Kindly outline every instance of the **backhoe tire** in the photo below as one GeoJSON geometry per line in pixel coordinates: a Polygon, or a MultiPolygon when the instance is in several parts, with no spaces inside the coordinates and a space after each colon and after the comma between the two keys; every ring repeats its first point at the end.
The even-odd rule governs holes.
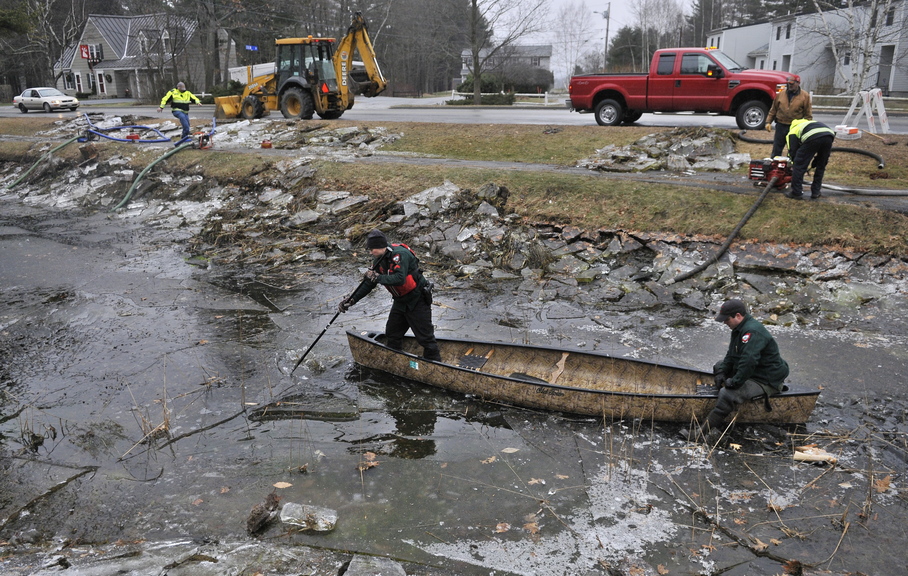
{"type": "Polygon", "coordinates": [[[602,126],[616,126],[620,124],[624,117],[624,107],[618,102],[611,99],[605,99],[598,104],[595,109],[595,117],[598,124],[602,126]]]}
{"type": "Polygon", "coordinates": [[[314,113],[314,102],[311,94],[295,87],[287,89],[281,97],[280,104],[280,108],[284,117],[290,119],[303,119],[307,120],[312,118],[314,113]]]}
{"type": "Polygon", "coordinates": [[[318,113],[319,117],[326,120],[331,120],[340,118],[344,112],[343,110],[330,110],[323,113],[318,113]]]}
{"type": "Polygon", "coordinates": [[[760,130],[764,128],[769,107],[766,104],[758,100],[754,100],[746,102],[737,109],[736,116],[736,122],[740,130],[760,130]]]}
{"type": "Polygon", "coordinates": [[[243,118],[248,120],[260,118],[265,114],[265,105],[256,95],[249,95],[243,101],[241,107],[241,115],[243,118]]]}

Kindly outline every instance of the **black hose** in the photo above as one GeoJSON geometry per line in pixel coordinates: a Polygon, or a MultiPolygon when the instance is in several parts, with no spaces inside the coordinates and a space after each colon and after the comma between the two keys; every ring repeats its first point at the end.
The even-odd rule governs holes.
{"type": "Polygon", "coordinates": [[[832,147],[831,151],[836,152],[847,152],[851,153],[864,155],[875,159],[878,163],[878,169],[882,169],[885,167],[885,163],[881,155],[865,150],[853,148],[845,147],[832,147]]]}
{"type": "Polygon", "coordinates": [[[769,182],[757,200],[743,217],[717,252],[700,265],[689,271],[679,275],[667,282],[666,286],[685,280],[703,271],[710,265],[715,262],[725,253],[746,223],[753,215],[769,193],[774,187],[779,177],[775,176],[769,182]]]}
{"type": "MultiPolygon", "coordinates": [[[[863,155],[873,158],[878,161],[878,169],[883,169],[885,166],[885,162],[881,155],[865,150],[847,147],[832,147],[831,152],[845,152],[863,155]]],[[[773,141],[762,140],[746,136],[746,131],[743,130],[738,133],[738,138],[743,141],[750,143],[772,145],[773,141]]]]}

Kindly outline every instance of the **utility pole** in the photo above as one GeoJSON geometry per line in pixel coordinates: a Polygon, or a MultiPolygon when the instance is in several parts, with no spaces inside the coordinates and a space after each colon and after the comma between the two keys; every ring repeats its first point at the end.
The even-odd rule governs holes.
{"type": "Polygon", "coordinates": [[[601,12],[595,10],[594,13],[599,13],[606,21],[606,27],[604,44],[603,61],[603,71],[606,71],[607,66],[608,50],[608,38],[609,34],[610,14],[610,10],[611,2],[608,2],[606,10],[601,12]]]}

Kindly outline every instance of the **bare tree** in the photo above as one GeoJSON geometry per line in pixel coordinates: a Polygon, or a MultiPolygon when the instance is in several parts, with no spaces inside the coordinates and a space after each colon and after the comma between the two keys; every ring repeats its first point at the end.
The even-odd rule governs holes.
{"type": "Polygon", "coordinates": [[[469,34],[471,57],[467,65],[473,76],[474,104],[481,104],[481,74],[487,68],[492,68],[495,62],[499,62],[520,39],[540,31],[547,21],[548,11],[548,0],[470,0],[469,34]]]}
{"type": "MultiPolygon", "coordinates": [[[[586,3],[582,1],[578,3],[573,2],[563,6],[559,9],[554,20],[553,42],[554,46],[554,58],[558,68],[556,75],[556,82],[560,80],[562,85],[566,87],[568,81],[585,51],[590,50],[590,39],[594,30],[592,13],[586,3]]],[[[605,46],[603,45],[602,55],[604,59],[605,46]]]]}
{"type": "Polygon", "coordinates": [[[683,9],[677,0],[637,0],[632,9],[637,25],[643,31],[640,67],[644,71],[648,69],[649,59],[654,51],[661,48],[675,45],[680,37],[684,22],[683,9]]]}
{"type": "Polygon", "coordinates": [[[69,2],[53,0],[28,0],[24,3],[25,11],[32,26],[25,36],[25,42],[11,48],[11,54],[17,61],[29,60],[33,62],[35,73],[41,77],[31,80],[44,84],[54,86],[54,64],[62,55],[64,50],[70,46],[80,35],[87,16],[86,7],[83,2],[69,2]]]}
{"type": "MultiPolygon", "coordinates": [[[[854,94],[870,86],[873,71],[880,66],[880,53],[877,49],[880,42],[897,42],[901,30],[894,18],[893,0],[870,0],[859,4],[852,0],[846,0],[846,7],[837,10],[836,4],[812,0],[817,11],[813,18],[802,16],[798,26],[803,26],[808,40],[805,45],[828,45],[835,65],[835,76],[844,88],[845,93],[854,94]],[[808,39],[810,35],[824,37],[822,42],[813,42],[808,39]]],[[[814,50],[814,56],[818,59],[823,56],[814,50]]]]}

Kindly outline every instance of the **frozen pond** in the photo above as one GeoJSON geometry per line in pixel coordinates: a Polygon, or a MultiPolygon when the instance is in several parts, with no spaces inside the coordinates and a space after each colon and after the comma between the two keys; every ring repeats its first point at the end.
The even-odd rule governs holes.
{"type": "MultiPolygon", "coordinates": [[[[823,389],[817,411],[804,429],[741,426],[715,452],[680,441],[677,426],[641,421],[611,422],[495,406],[359,369],[351,363],[343,330],[383,328],[388,298],[377,292],[335,322],[292,378],[288,371],[333,315],[336,304],[359,280],[349,264],[299,263],[278,287],[189,257],[184,248],[189,232],[147,228],[137,219],[52,212],[6,200],[0,220],[0,566],[4,573],[159,574],[170,564],[170,574],[284,573],[338,574],[354,553],[394,558],[411,574],[604,574],[621,573],[774,575],[790,561],[835,573],[897,574],[903,571],[907,543],[905,481],[908,402],[905,334],[772,327],[799,383],[823,389]],[[248,513],[272,491],[284,502],[321,506],[338,512],[337,528],[327,533],[298,532],[276,521],[255,538],[246,533],[248,513]],[[792,462],[792,446],[814,443],[839,457],[836,467],[792,462]]],[[[552,345],[709,367],[725,349],[728,330],[705,315],[675,329],[655,314],[587,309],[575,300],[544,301],[512,279],[480,286],[453,284],[438,293],[435,314],[439,335],[552,345]]]]}

